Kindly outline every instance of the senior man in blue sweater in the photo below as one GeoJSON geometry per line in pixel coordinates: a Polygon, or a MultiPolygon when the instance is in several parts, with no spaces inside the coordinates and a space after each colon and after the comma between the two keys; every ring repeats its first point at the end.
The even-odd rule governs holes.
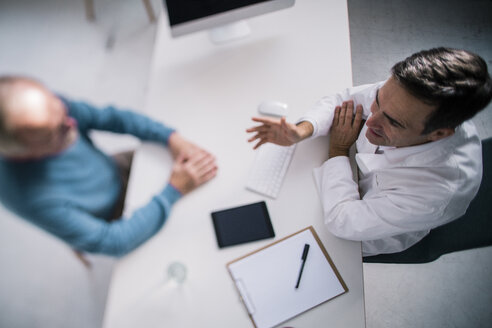
{"type": "Polygon", "coordinates": [[[72,101],[54,94],[40,83],[29,78],[7,76],[0,79],[0,200],[9,210],[65,241],[78,251],[120,256],[132,251],[156,233],[163,225],[174,203],[181,197],[214,177],[217,170],[215,159],[212,155],[182,137],[173,129],[139,114],[110,107],[99,109],[85,103],[72,101]],[[167,185],[144,206],[133,213],[129,218],[119,219],[120,209],[125,190],[122,168],[113,157],[109,157],[94,146],[88,134],[89,130],[102,130],[133,135],[142,140],[158,142],[164,146],[168,146],[174,157],[174,165],[167,185]]]}

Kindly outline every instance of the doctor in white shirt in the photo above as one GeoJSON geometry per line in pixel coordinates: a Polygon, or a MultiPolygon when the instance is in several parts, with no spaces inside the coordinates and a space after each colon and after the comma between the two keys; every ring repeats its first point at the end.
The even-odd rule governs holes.
{"type": "Polygon", "coordinates": [[[315,169],[314,176],[324,210],[324,222],[329,231],[340,238],[362,241],[364,256],[403,251],[419,241],[432,229],[462,216],[479,189],[482,173],[481,144],[474,125],[469,119],[489,104],[492,94],[492,83],[485,61],[480,57],[467,51],[445,48],[437,48],[417,53],[393,66],[390,78],[384,82],[356,87],[322,99],[295,124],[289,123],[284,119],[252,118],[261,124],[246,131],[254,134],[248,141],[257,141],[255,148],[267,142],[288,146],[307,138],[329,134],[329,159],[319,168],[315,169]],[[348,149],[354,142],[357,150],[355,158],[358,169],[358,182],[353,181],[348,149]]]}

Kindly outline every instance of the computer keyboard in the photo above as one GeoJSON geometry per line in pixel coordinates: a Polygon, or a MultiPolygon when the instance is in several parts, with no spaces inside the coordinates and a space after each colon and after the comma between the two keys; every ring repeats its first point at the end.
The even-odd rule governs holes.
{"type": "Polygon", "coordinates": [[[263,145],[258,149],[247,179],[246,188],[250,190],[275,199],[278,195],[283,181],[295,150],[296,144],[286,147],[268,143],[263,145]]]}

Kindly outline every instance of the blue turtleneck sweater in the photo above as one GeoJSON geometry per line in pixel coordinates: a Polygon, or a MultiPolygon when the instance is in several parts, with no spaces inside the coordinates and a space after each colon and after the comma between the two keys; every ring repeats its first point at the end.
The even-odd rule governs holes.
{"type": "Polygon", "coordinates": [[[77,121],[79,133],[78,139],[65,151],[55,156],[31,161],[12,161],[0,157],[0,200],[7,208],[29,221],[63,240],[78,250],[117,256],[123,255],[136,248],[156,233],[162,226],[174,202],[180,198],[180,193],[169,184],[147,204],[133,213],[131,217],[111,222],[106,221],[112,214],[121,190],[121,184],[117,167],[114,161],[95,147],[87,134],[91,130],[102,130],[133,135],[142,140],[160,142],[166,146],[173,130],[144,116],[128,111],[119,110],[111,106],[101,109],[97,109],[85,103],[75,102],[62,98],[67,108],[69,115],[77,121]]]}

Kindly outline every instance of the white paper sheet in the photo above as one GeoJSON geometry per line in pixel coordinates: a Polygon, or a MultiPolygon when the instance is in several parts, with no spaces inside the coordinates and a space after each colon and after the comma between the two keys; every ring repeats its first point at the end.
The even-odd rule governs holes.
{"type": "Polygon", "coordinates": [[[257,328],[263,328],[272,327],[322,303],[346,292],[344,285],[339,279],[314,236],[312,228],[308,228],[259,251],[229,264],[228,268],[236,284],[247,309],[257,328]],[[305,243],[310,245],[310,247],[298,289],[295,288],[302,262],[301,258],[305,243]]]}

